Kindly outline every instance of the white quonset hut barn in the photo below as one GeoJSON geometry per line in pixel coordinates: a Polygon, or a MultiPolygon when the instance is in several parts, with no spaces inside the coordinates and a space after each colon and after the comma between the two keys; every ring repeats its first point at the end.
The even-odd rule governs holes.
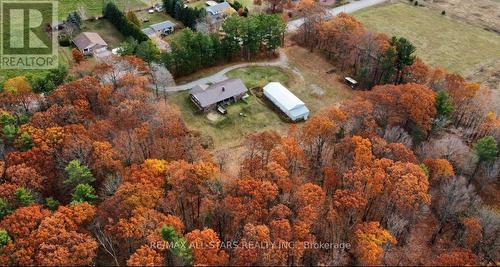
{"type": "Polygon", "coordinates": [[[263,87],[264,95],[271,101],[293,121],[303,120],[307,120],[310,111],[301,100],[297,97],[279,82],[271,82],[263,87]]]}

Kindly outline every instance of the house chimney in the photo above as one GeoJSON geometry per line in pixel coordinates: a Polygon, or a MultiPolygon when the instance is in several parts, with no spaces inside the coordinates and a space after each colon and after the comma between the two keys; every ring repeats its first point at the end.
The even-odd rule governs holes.
{"type": "Polygon", "coordinates": [[[222,87],[222,91],[224,92],[225,91],[225,87],[222,87]]]}

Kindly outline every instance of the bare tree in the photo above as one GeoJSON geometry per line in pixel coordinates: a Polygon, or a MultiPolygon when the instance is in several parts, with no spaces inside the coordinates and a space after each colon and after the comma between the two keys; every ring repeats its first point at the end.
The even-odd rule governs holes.
{"type": "Polygon", "coordinates": [[[498,209],[483,206],[479,211],[479,217],[480,223],[482,227],[483,233],[483,239],[480,248],[484,253],[487,259],[494,265],[496,261],[500,256],[500,250],[498,249],[500,246],[500,214],[498,209]]]}
{"type": "Polygon", "coordinates": [[[480,205],[480,197],[476,194],[474,186],[468,182],[466,178],[462,176],[451,177],[441,184],[440,188],[431,193],[433,198],[433,203],[432,205],[436,213],[439,223],[437,228],[432,237],[431,242],[434,243],[439,235],[443,233],[446,225],[449,223],[456,224],[458,220],[458,216],[463,212],[470,210],[474,210],[480,205]]]}
{"type": "Polygon", "coordinates": [[[409,148],[411,148],[413,144],[412,138],[411,135],[406,132],[402,127],[396,126],[397,127],[392,127],[386,128],[384,134],[383,138],[389,142],[392,143],[400,143],[404,145],[409,148]]]}
{"type": "Polygon", "coordinates": [[[229,157],[228,151],[224,149],[216,152],[215,159],[216,157],[216,162],[218,163],[219,167],[220,170],[223,171],[229,157]]]}
{"type": "Polygon", "coordinates": [[[161,90],[167,87],[171,86],[175,86],[175,81],[173,77],[166,67],[164,65],[152,62],[150,66],[151,87],[155,89],[156,97],[160,96],[159,95],[159,90],[161,90]]]}
{"type": "Polygon", "coordinates": [[[95,221],[92,226],[92,231],[97,240],[104,251],[105,252],[112,257],[116,266],[120,266],[118,259],[118,257],[114,247],[114,242],[111,235],[109,235],[103,230],[101,225],[99,221],[95,221]]]}

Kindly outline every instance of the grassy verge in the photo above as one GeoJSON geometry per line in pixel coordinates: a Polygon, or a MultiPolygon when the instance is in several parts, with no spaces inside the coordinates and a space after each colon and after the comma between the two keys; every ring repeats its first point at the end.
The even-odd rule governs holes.
{"type": "Polygon", "coordinates": [[[407,38],[417,46],[417,54],[427,63],[436,66],[441,66],[451,71],[466,75],[475,69],[493,59],[500,57],[500,39],[499,35],[452,19],[437,12],[423,7],[415,7],[407,4],[400,3],[389,5],[378,6],[358,11],[353,14],[356,18],[363,22],[367,28],[407,38]]]}
{"type": "Polygon", "coordinates": [[[268,83],[273,81],[277,81],[287,86],[289,82],[290,78],[290,74],[281,68],[277,67],[270,67],[254,66],[242,68],[231,71],[225,75],[231,78],[241,78],[244,82],[247,88],[262,87],[268,83]]]}

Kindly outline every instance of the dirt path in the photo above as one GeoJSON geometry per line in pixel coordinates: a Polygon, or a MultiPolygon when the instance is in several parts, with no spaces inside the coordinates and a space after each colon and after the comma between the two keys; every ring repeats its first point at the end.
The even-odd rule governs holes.
{"type": "Polygon", "coordinates": [[[197,85],[203,84],[214,83],[227,79],[225,74],[233,70],[240,68],[251,66],[273,66],[288,67],[288,59],[285,53],[281,52],[279,58],[274,60],[257,62],[251,62],[243,63],[227,67],[214,74],[198,79],[182,85],[168,87],[160,89],[165,92],[174,92],[188,90],[192,88],[197,85]]]}

